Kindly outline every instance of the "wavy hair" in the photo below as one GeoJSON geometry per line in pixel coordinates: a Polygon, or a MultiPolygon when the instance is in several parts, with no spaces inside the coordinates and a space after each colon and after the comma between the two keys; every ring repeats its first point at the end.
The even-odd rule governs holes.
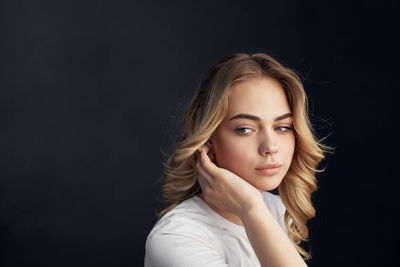
{"type": "Polygon", "coordinates": [[[276,79],[284,89],[293,115],[293,122],[296,144],[291,164],[288,171],[278,188],[279,193],[286,208],[284,219],[288,236],[297,250],[307,261],[312,256],[299,245],[303,241],[308,242],[309,231],[306,225],[307,221],[315,216],[315,209],[311,201],[311,194],[318,189],[315,174],[322,171],[316,168],[324,156],[324,152],[328,152],[330,148],[317,139],[308,117],[308,100],[301,81],[296,73],[282,65],[269,55],[262,53],[251,54],[237,53],[223,58],[210,68],[206,77],[201,83],[190,102],[187,108],[184,119],[184,127],[172,153],[164,164],[164,178],[162,188],[162,195],[168,206],[158,214],[159,219],[165,214],[183,201],[201,192],[200,186],[197,180],[197,171],[195,166],[197,158],[196,150],[202,146],[212,135],[227,113],[229,89],[236,83],[256,77],[268,77],[276,79]]]}

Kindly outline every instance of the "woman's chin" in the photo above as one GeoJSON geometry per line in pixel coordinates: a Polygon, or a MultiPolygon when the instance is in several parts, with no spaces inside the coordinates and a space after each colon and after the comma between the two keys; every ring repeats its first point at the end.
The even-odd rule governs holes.
{"type": "Polygon", "coordinates": [[[276,189],[280,184],[282,180],[283,179],[268,179],[270,180],[259,181],[261,180],[256,181],[253,183],[251,184],[259,190],[262,191],[270,191],[276,189]]]}
{"type": "Polygon", "coordinates": [[[278,185],[272,186],[265,186],[262,188],[257,188],[261,191],[271,191],[276,189],[277,187],[278,189],[279,183],[278,185]]]}

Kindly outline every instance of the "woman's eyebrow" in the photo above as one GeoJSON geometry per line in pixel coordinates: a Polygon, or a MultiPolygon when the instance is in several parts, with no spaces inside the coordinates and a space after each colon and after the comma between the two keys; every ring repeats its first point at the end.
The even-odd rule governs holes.
{"type": "MultiPolygon", "coordinates": [[[[229,119],[229,121],[237,119],[248,119],[256,121],[260,121],[262,120],[258,117],[254,115],[246,114],[237,114],[229,119]]],[[[273,122],[278,121],[291,117],[293,117],[293,114],[291,113],[286,113],[286,114],[279,116],[273,120],[275,121],[273,122]]]]}

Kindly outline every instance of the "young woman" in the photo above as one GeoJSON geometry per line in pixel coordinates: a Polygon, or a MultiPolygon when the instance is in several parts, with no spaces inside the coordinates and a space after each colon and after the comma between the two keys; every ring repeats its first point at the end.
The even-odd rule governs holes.
{"type": "Polygon", "coordinates": [[[316,168],[328,148],[316,140],[308,117],[307,98],[301,82],[297,75],[266,54],[252,54],[235,54],[222,59],[213,66],[193,97],[185,115],[184,128],[173,152],[164,166],[165,177],[162,192],[169,207],[160,212],[158,221],[147,238],[145,262],[145,267],[175,266],[179,267],[232,266],[306,266],[302,256],[308,260],[311,255],[298,245],[303,241],[308,241],[307,221],[316,215],[311,200],[311,193],[317,189],[315,173],[321,171],[316,168]],[[278,188],[279,195],[267,192],[278,188]]]}

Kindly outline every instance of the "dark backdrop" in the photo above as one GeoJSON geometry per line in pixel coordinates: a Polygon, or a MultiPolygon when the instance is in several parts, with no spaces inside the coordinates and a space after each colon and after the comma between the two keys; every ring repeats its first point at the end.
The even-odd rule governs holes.
{"type": "Polygon", "coordinates": [[[309,96],[313,122],[320,138],[329,135],[325,142],[336,148],[334,155],[329,155],[323,166],[327,166],[326,172],[318,175],[319,189],[313,196],[318,216],[309,223],[313,257],[308,266],[396,266],[399,235],[396,215],[400,205],[398,189],[398,81],[398,13],[393,1],[198,1],[141,1],[11,1],[0,1],[0,266],[143,266],[145,240],[155,221],[154,209],[163,207],[160,194],[163,154],[171,152],[177,137],[186,104],[208,68],[220,58],[234,52],[266,52],[300,73],[309,96]]]}

